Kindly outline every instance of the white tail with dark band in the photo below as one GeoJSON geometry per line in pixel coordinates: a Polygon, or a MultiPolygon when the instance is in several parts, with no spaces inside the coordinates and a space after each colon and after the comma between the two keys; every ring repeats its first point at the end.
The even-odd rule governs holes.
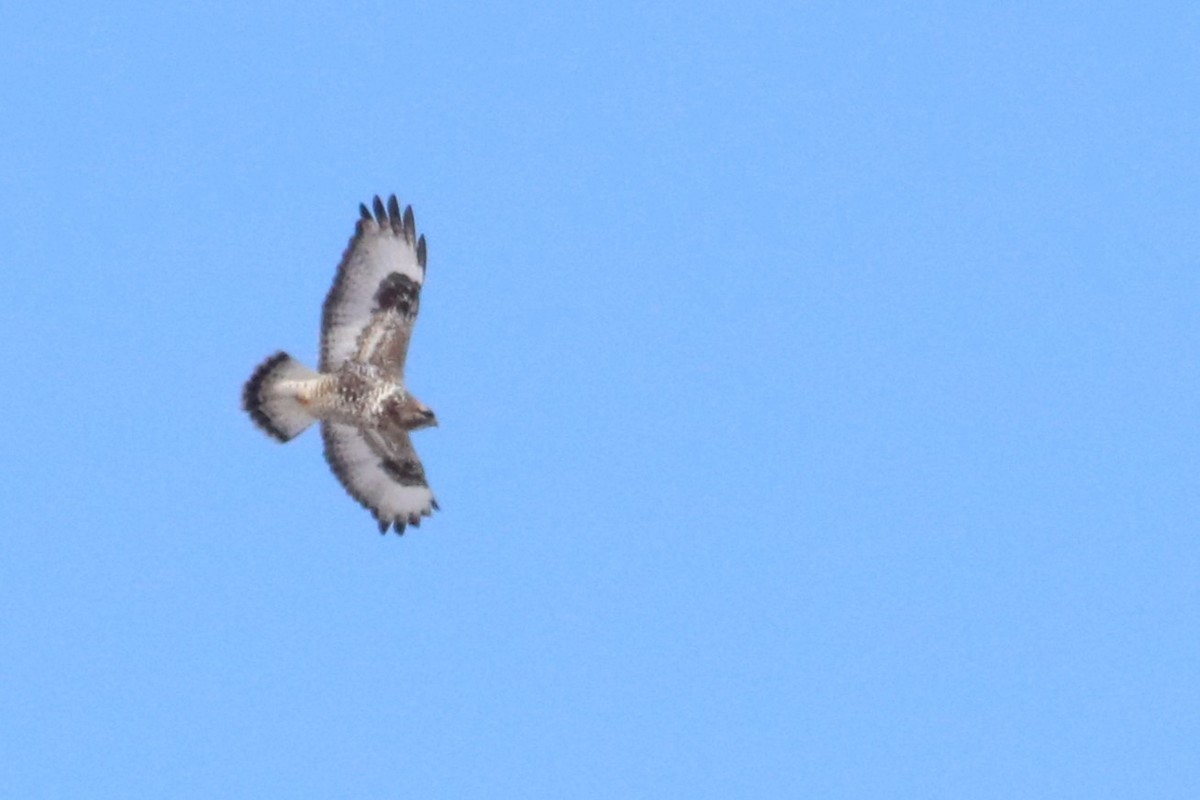
{"type": "Polygon", "coordinates": [[[243,393],[243,407],[259,427],[278,441],[286,442],[298,435],[318,419],[307,410],[303,397],[305,389],[321,376],[283,352],[278,352],[260,364],[245,385],[243,393]]]}

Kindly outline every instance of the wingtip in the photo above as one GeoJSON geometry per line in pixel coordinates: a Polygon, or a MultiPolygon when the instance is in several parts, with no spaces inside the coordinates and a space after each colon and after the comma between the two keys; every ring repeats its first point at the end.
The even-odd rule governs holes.
{"type": "Polygon", "coordinates": [[[419,238],[417,244],[417,262],[424,275],[426,269],[427,253],[426,241],[423,233],[419,238]]]}
{"type": "Polygon", "coordinates": [[[412,243],[416,236],[415,219],[411,204],[405,207],[403,215],[403,223],[404,235],[407,242],[412,243]]]}

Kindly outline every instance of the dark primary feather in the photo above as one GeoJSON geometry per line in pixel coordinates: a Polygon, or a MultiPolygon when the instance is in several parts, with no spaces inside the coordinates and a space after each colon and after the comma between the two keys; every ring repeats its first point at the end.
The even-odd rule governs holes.
{"type": "Polygon", "coordinates": [[[411,205],[405,207],[403,218],[403,228],[406,241],[411,244],[414,240],[415,236],[415,220],[411,205]]]}

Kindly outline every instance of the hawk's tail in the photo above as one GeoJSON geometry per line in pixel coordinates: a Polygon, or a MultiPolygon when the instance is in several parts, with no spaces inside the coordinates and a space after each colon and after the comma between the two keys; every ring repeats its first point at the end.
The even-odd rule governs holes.
{"type": "Polygon", "coordinates": [[[255,423],[269,435],[281,442],[285,442],[295,437],[317,420],[300,400],[299,393],[302,385],[320,376],[283,352],[278,352],[259,365],[245,385],[243,391],[243,407],[255,423]]]}

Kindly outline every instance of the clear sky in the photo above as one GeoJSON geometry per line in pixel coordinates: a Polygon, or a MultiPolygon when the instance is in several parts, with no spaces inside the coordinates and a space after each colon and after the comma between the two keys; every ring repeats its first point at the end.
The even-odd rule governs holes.
{"type": "Polygon", "coordinates": [[[4,235],[0,327],[5,354],[3,477],[0,493],[0,796],[18,798],[1200,798],[1200,7],[1193,3],[623,3],[68,3],[8,5],[0,35],[0,209],[4,235]],[[315,362],[320,306],[364,199],[393,192],[412,205],[429,243],[428,281],[409,363],[409,383],[442,423],[414,436],[443,511],[406,537],[383,537],[327,470],[315,432],[282,447],[260,434],[238,407],[242,381],[276,348],[315,362]]]}

